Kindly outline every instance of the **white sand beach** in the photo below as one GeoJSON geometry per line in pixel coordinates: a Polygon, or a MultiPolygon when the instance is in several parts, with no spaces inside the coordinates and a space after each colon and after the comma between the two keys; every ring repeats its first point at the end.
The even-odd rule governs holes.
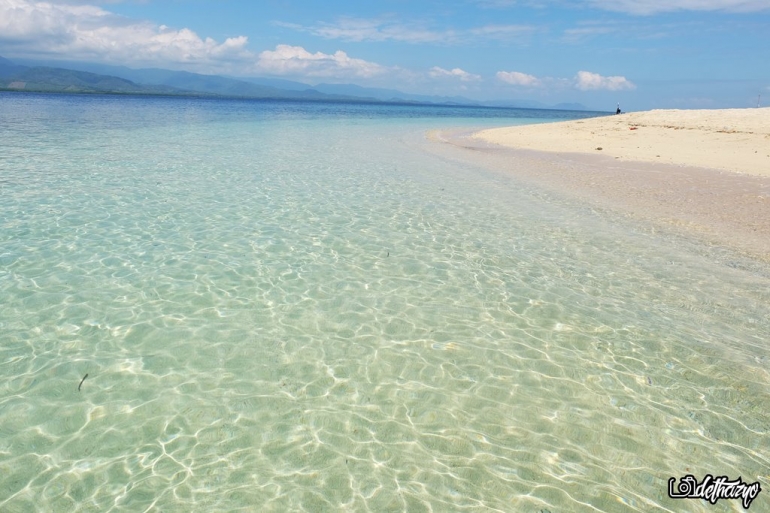
{"type": "Polygon", "coordinates": [[[478,139],[504,146],[546,151],[602,154],[621,160],[659,162],[677,165],[704,167],[758,175],[770,176],[770,108],[703,110],[657,110],[631,113],[581,120],[485,130],[473,135],[478,139]]]}
{"type": "Polygon", "coordinates": [[[648,223],[651,229],[677,232],[703,239],[710,244],[735,250],[753,258],[770,262],[770,108],[719,110],[663,110],[616,115],[580,120],[489,129],[471,134],[460,134],[449,131],[428,134],[429,139],[458,147],[457,157],[495,169],[546,190],[585,201],[599,208],[608,208],[648,223]]]}

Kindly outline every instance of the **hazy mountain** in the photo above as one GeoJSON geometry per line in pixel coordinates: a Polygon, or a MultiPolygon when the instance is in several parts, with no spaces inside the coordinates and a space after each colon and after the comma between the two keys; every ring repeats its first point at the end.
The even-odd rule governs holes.
{"type": "Polygon", "coordinates": [[[59,68],[39,67],[30,67],[15,65],[9,66],[5,60],[0,65],[0,88],[23,90],[53,92],[91,92],[133,94],[185,94],[186,91],[171,87],[154,85],[145,86],[117,77],[59,68]]]}
{"type": "Polygon", "coordinates": [[[303,91],[309,89],[314,89],[314,87],[308,84],[300,82],[268,77],[227,77],[233,79],[251,83],[273,87],[280,89],[299,91],[303,91]]]}
{"type": "MultiPolygon", "coordinates": [[[[121,78],[142,86],[163,86],[182,91],[221,96],[269,99],[294,99],[340,101],[361,101],[362,98],[331,94],[325,94],[315,90],[306,84],[278,79],[250,79],[249,81],[218,76],[155,68],[133,69],[128,67],[69,61],[60,61],[58,66],[65,66],[69,69],[121,78]]],[[[15,62],[31,65],[49,65],[50,61],[21,59],[15,62]]]]}
{"type": "Polygon", "coordinates": [[[269,86],[261,85],[214,75],[205,75],[187,72],[158,69],[144,69],[140,70],[131,70],[121,76],[132,76],[135,81],[144,84],[160,84],[200,92],[225,96],[234,96],[258,98],[296,98],[321,97],[326,96],[312,91],[292,91],[269,86]]]}
{"type": "MultiPolygon", "coordinates": [[[[34,59],[13,59],[15,63],[31,67],[39,66],[64,68],[120,77],[141,84],[150,84],[163,83],[167,81],[181,81],[192,76],[212,77],[212,76],[158,68],[141,68],[137,69],[120,66],[74,61],[57,61],[34,59]]],[[[313,87],[309,84],[276,78],[224,77],[223,78],[281,89],[297,91],[304,91],[313,87]]]]}
{"type": "Polygon", "coordinates": [[[53,91],[96,91],[147,94],[199,94],[236,97],[274,99],[298,99],[326,101],[377,101],[543,109],[586,110],[585,106],[578,103],[550,105],[535,101],[521,100],[476,101],[460,96],[444,96],[409,94],[395,89],[365,87],[353,84],[333,84],[323,83],[313,86],[300,82],[271,77],[236,78],[156,68],[134,69],[126,67],[73,61],[53,61],[24,59],[8,60],[0,57],[0,87],[8,88],[11,82],[26,82],[25,89],[53,91]],[[29,74],[31,69],[46,70],[29,74]]]}
{"type": "Polygon", "coordinates": [[[26,67],[17,64],[7,59],[0,57],[0,79],[9,78],[16,74],[26,69],[26,67]]]}

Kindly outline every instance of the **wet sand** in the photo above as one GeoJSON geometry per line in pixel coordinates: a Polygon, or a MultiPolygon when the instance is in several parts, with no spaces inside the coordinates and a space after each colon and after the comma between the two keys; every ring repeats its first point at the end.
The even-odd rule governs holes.
{"type": "Polygon", "coordinates": [[[694,237],[718,249],[723,248],[753,259],[770,262],[770,175],[740,173],[691,165],[677,165],[657,162],[629,160],[599,153],[540,151],[512,147],[508,139],[505,146],[492,142],[488,134],[502,134],[532,130],[540,132],[550,127],[556,134],[568,124],[571,131],[580,121],[569,122],[496,129],[473,133],[465,133],[451,130],[429,133],[428,138],[439,143],[456,158],[510,175],[523,183],[533,185],[545,191],[586,202],[593,208],[608,209],[644,223],[647,229],[694,237]]]}

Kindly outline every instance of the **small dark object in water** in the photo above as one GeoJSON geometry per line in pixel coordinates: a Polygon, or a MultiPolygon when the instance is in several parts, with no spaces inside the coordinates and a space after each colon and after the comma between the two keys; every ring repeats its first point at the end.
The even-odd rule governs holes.
{"type": "Polygon", "coordinates": [[[650,377],[648,375],[647,377],[647,381],[648,385],[652,385],[652,381],[650,377]]]}
{"type": "Polygon", "coordinates": [[[82,379],[78,387],[78,389],[79,393],[81,390],[82,385],[86,378],[88,377],[88,373],[86,373],[82,379]]]}
{"type": "Polygon", "coordinates": [[[389,252],[387,252],[387,257],[389,257],[389,252]]]}

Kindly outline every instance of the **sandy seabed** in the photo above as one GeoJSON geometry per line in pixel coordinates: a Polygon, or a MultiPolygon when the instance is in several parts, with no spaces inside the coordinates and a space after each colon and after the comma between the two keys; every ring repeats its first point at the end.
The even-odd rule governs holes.
{"type": "Polygon", "coordinates": [[[650,223],[651,227],[697,237],[711,245],[723,247],[766,262],[770,262],[770,108],[755,109],[705,110],[690,111],[658,110],[571,121],[490,129],[471,134],[450,131],[429,133],[429,138],[457,147],[456,156],[496,169],[548,190],[584,200],[599,207],[608,208],[650,223]]]}

